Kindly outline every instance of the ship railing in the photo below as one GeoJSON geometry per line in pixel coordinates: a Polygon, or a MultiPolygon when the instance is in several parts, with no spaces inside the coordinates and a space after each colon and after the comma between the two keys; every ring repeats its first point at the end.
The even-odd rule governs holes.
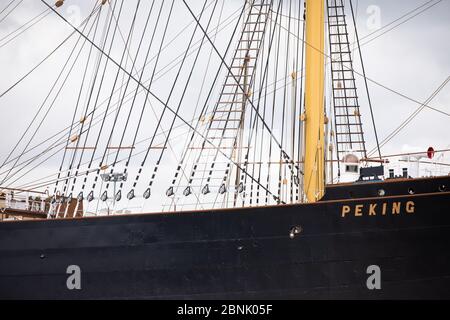
{"type": "MultiPolygon", "coordinates": [[[[410,177],[410,176],[414,178],[440,176],[450,175],[450,160],[449,156],[450,152],[449,148],[440,150],[436,150],[431,147],[429,149],[421,152],[411,152],[386,155],[383,158],[383,163],[385,167],[386,176],[387,178],[410,177]]],[[[375,161],[377,160],[373,158],[361,160],[369,162],[375,161]]]]}
{"type": "Polygon", "coordinates": [[[0,194],[0,208],[4,210],[6,209],[15,210],[37,212],[45,212],[46,205],[45,198],[35,193],[27,192],[15,193],[13,191],[0,194]]]}

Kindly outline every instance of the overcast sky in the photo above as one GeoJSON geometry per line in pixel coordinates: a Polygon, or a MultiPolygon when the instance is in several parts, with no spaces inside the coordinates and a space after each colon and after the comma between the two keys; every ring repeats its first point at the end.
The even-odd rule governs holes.
{"type": "MultiPolygon", "coordinates": [[[[416,101],[423,102],[450,76],[450,18],[450,0],[435,1],[421,0],[354,0],[357,16],[358,31],[363,43],[362,51],[368,78],[416,101]],[[401,20],[417,15],[404,23],[383,34],[377,30],[424,4],[424,12],[416,11],[401,20]]],[[[4,12],[0,17],[0,92],[3,92],[52,50],[72,31],[63,20],[52,12],[40,22],[10,42],[5,36],[47,8],[41,1],[25,0],[3,21],[4,12]]],[[[2,133],[0,137],[0,163],[8,155],[35,114],[70,51],[65,47],[16,88],[0,99],[2,133]]],[[[431,146],[440,149],[450,148],[450,116],[425,108],[406,128],[383,148],[383,154],[387,155],[412,150],[423,150],[431,146]]],[[[380,140],[384,138],[421,105],[368,81],[380,140]]],[[[68,103],[59,103],[43,125],[35,142],[69,125],[77,90],[70,90],[64,93],[68,103]]],[[[77,24],[89,14],[93,1],[66,0],[64,6],[58,9],[72,23],[77,24]]],[[[429,106],[450,114],[450,83],[430,102],[429,106]]],[[[181,26],[190,22],[192,18],[180,0],[176,0],[175,12],[177,23],[181,26]]],[[[375,144],[371,122],[365,110],[364,126],[370,150],[375,144]]],[[[225,1],[224,17],[232,14],[242,5],[242,1],[225,1]]],[[[361,77],[357,77],[362,107],[367,109],[367,101],[361,77]]],[[[42,167],[41,173],[57,170],[59,162],[53,162],[42,167]]],[[[194,12],[199,12],[200,1],[190,0],[194,12]]],[[[1,11],[11,0],[0,0],[1,11]]],[[[166,55],[174,55],[177,51],[176,44],[166,55]]],[[[360,72],[360,65],[355,55],[355,69],[360,72]]],[[[129,22],[132,17],[131,10],[124,15],[129,22]]],[[[118,60],[121,55],[114,55],[118,60]]],[[[164,90],[163,82],[160,90],[164,90]]]]}

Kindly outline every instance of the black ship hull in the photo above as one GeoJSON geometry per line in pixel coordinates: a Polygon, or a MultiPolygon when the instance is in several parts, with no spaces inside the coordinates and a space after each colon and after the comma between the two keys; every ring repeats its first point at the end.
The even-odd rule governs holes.
{"type": "Polygon", "coordinates": [[[0,299],[127,299],[131,298],[154,299],[437,299],[450,298],[450,193],[446,191],[450,186],[450,177],[353,185],[329,188],[325,201],[315,204],[228,210],[59,220],[8,222],[0,223],[0,299]],[[69,290],[67,286],[69,266],[79,266],[81,290],[69,290]],[[369,266],[379,266],[381,289],[368,289],[369,266]],[[381,187],[387,192],[384,197],[376,196],[381,187]],[[343,200],[349,192],[356,197],[343,200]]]}

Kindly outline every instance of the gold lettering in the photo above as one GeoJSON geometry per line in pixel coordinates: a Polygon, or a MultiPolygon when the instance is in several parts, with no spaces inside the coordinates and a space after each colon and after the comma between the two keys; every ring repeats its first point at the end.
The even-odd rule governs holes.
{"type": "Polygon", "coordinates": [[[383,205],[382,215],[386,215],[387,209],[387,205],[385,202],[383,205]]]}
{"type": "Polygon", "coordinates": [[[362,205],[357,205],[355,208],[355,216],[357,217],[361,217],[362,215],[362,210],[364,206],[362,205]]]}
{"type": "Polygon", "coordinates": [[[411,214],[414,213],[415,213],[415,203],[413,201],[409,201],[408,203],[407,201],[406,208],[406,212],[411,214]]]}
{"type": "Polygon", "coordinates": [[[397,215],[400,214],[401,207],[401,203],[399,202],[395,202],[397,203],[393,203],[392,209],[392,213],[393,215],[397,215]]]}
{"type": "Polygon", "coordinates": [[[377,204],[371,204],[369,210],[369,216],[376,216],[376,212],[375,210],[377,206],[377,204]]]}
{"type": "Polygon", "coordinates": [[[342,218],[345,218],[346,214],[348,214],[351,210],[350,206],[343,206],[342,209],[342,218]]]}

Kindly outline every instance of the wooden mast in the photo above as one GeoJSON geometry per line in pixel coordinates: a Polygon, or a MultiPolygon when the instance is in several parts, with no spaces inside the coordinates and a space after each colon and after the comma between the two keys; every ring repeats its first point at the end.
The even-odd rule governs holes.
{"type": "Polygon", "coordinates": [[[305,77],[305,155],[303,187],[308,203],[317,202],[323,197],[325,189],[324,165],[325,151],[325,142],[324,127],[325,123],[324,106],[324,66],[325,62],[324,49],[325,44],[324,23],[325,1],[311,0],[306,0],[306,47],[305,60],[306,64],[305,77]]]}

